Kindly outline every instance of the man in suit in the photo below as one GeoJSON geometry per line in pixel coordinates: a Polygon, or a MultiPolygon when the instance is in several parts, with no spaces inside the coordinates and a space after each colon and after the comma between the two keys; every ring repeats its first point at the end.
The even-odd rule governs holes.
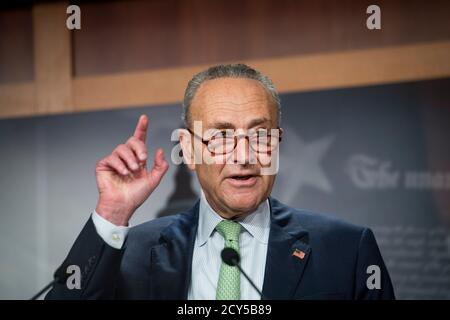
{"type": "Polygon", "coordinates": [[[196,174],[202,190],[200,199],[193,208],[186,212],[158,219],[130,228],[128,222],[135,211],[153,192],[168,168],[162,150],[156,151],[152,169],[147,170],[147,148],[145,143],[148,120],[146,116],[141,116],[132,137],[95,165],[99,196],[97,206],[72,248],[62,267],[78,265],[82,272],[80,289],[69,289],[65,283],[56,284],[45,298],[52,299],[114,299],[261,299],[260,295],[240,273],[238,269],[222,262],[220,257],[223,247],[231,247],[240,253],[242,269],[250,275],[265,299],[394,299],[391,281],[372,232],[368,229],[317,214],[290,208],[270,196],[276,175],[273,164],[277,162],[278,148],[284,131],[279,127],[280,115],[280,100],[271,80],[259,72],[243,64],[215,66],[195,75],[188,84],[183,103],[183,116],[186,128],[178,132],[185,162],[196,174]]]}

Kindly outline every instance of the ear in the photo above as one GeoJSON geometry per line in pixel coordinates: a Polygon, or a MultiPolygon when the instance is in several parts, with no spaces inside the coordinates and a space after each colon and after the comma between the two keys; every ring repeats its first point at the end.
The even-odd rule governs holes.
{"type": "Polygon", "coordinates": [[[192,136],[190,132],[188,130],[184,129],[179,129],[179,139],[185,163],[190,170],[195,170],[194,158],[193,149],[192,136]]]}

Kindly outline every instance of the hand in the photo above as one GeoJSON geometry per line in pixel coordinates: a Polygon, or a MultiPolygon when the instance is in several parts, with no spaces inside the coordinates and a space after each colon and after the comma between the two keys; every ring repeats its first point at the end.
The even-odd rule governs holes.
{"type": "Polygon", "coordinates": [[[129,138],[125,144],[118,145],[111,154],[97,162],[96,169],[96,179],[99,192],[99,199],[96,208],[96,212],[104,218],[116,225],[126,226],[131,217],[135,211],[151,194],[159,184],[169,166],[164,157],[163,149],[158,149],[155,154],[153,168],[147,171],[147,148],[145,143],[148,125],[148,117],[142,114],[139,119],[133,136],[129,138]]]}

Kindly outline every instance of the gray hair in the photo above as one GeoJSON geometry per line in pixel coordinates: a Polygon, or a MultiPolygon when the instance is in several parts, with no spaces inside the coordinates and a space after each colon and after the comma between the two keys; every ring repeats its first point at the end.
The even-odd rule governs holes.
{"type": "Polygon", "coordinates": [[[272,81],[267,76],[252,68],[244,64],[228,64],[224,65],[216,65],[194,75],[192,79],[189,81],[185,91],[183,103],[182,118],[187,128],[189,124],[189,109],[193,99],[197,91],[203,82],[214,79],[223,78],[246,78],[258,81],[270,95],[278,111],[278,123],[281,119],[281,105],[279,96],[272,81]]]}

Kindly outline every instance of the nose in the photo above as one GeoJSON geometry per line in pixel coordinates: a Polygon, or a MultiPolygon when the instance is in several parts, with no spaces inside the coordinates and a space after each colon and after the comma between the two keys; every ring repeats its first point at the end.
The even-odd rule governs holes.
{"type": "Polygon", "coordinates": [[[245,165],[250,163],[250,159],[251,155],[249,150],[250,148],[248,140],[246,136],[239,136],[235,139],[237,139],[237,144],[235,149],[233,152],[233,161],[236,165],[237,164],[245,165]]]}

